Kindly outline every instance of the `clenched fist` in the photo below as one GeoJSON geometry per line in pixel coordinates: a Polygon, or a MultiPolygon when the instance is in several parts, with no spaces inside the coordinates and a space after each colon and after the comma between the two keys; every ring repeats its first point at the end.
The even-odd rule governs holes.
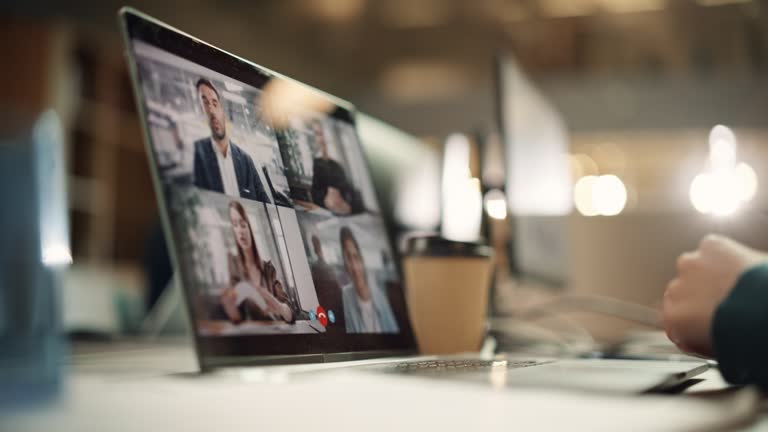
{"type": "Polygon", "coordinates": [[[664,295],[663,320],[667,335],[681,350],[695,354],[713,357],[711,336],[712,320],[717,307],[733,288],[739,277],[744,271],[757,264],[768,261],[768,255],[749,248],[730,239],[714,235],[709,235],[700,242],[698,250],[682,254],[677,261],[677,275],[668,285],[664,295]]]}

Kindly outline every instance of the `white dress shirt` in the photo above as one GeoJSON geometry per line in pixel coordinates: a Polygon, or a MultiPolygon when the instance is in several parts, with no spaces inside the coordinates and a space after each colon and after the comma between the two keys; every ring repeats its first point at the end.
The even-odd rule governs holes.
{"type": "Polygon", "coordinates": [[[365,301],[358,297],[358,302],[364,327],[363,332],[368,333],[377,333],[381,332],[381,327],[379,323],[376,311],[371,300],[365,301]]]}
{"type": "Polygon", "coordinates": [[[232,196],[239,197],[240,193],[236,175],[232,158],[232,149],[228,140],[227,144],[225,157],[220,151],[214,140],[212,138],[211,144],[216,155],[225,194],[232,196]]]}

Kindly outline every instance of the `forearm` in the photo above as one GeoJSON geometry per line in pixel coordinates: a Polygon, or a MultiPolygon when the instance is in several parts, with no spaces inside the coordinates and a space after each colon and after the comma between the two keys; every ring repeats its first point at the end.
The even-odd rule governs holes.
{"type": "Polygon", "coordinates": [[[292,309],[290,306],[290,301],[286,295],[278,295],[281,293],[276,293],[278,294],[275,298],[278,308],[283,319],[287,322],[292,323],[295,319],[292,309]]]}
{"type": "Polygon", "coordinates": [[[264,288],[263,294],[272,311],[280,316],[285,321],[290,323],[294,321],[293,313],[289,305],[287,295],[283,296],[280,291],[276,291],[274,295],[264,288]]]}
{"type": "Polygon", "coordinates": [[[717,308],[712,324],[712,337],[715,354],[718,360],[721,372],[726,380],[735,384],[756,384],[768,390],[768,342],[764,339],[768,331],[768,264],[761,264],[748,270],[741,275],[733,289],[717,308]]]}

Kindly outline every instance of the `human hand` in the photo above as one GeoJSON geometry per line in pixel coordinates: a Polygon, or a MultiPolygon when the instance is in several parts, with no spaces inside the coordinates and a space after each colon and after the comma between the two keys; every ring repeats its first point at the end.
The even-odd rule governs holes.
{"type": "Polygon", "coordinates": [[[333,187],[328,187],[324,200],[324,204],[327,209],[338,215],[347,215],[351,213],[351,209],[350,205],[346,202],[338,189],[333,187]]]}
{"type": "Polygon", "coordinates": [[[265,311],[267,314],[275,318],[280,318],[287,322],[292,320],[293,314],[289,306],[282,302],[273,295],[265,289],[263,291],[267,304],[265,311]]]}
{"type": "Polygon", "coordinates": [[[235,289],[231,288],[226,288],[222,293],[220,298],[221,305],[225,313],[230,320],[234,323],[238,323],[242,321],[242,317],[239,310],[237,306],[237,293],[235,289]]]}
{"type": "Polygon", "coordinates": [[[293,320],[293,313],[290,307],[284,303],[280,303],[279,308],[279,316],[282,317],[283,321],[288,322],[294,321],[293,320]]]}
{"type": "Polygon", "coordinates": [[[768,255],[745,246],[730,239],[715,235],[708,235],[700,243],[699,248],[695,251],[682,254],[677,261],[677,276],[668,284],[664,295],[663,312],[663,321],[667,335],[681,350],[695,354],[712,357],[713,353],[711,337],[712,318],[717,307],[733,288],[741,274],[746,270],[757,264],[768,260],[768,255]]]}
{"type": "Polygon", "coordinates": [[[273,299],[267,301],[267,303],[264,308],[259,308],[261,312],[272,320],[276,320],[291,321],[292,313],[289,307],[273,298],[273,299]]]}

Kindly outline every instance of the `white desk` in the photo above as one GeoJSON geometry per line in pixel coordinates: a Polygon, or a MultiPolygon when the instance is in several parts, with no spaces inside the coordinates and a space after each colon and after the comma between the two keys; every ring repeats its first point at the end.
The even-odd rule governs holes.
{"type": "Polygon", "coordinates": [[[619,396],[537,389],[497,390],[476,385],[357,372],[341,371],[297,377],[285,373],[285,368],[251,370],[244,376],[236,372],[206,375],[167,373],[195,369],[191,349],[168,347],[147,349],[137,346],[120,355],[90,353],[77,357],[66,381],[66,388],[59,401],[46,409],[0,418],[0,430],[6,431],[153,431],[292,430],[322,429],[332,431],[361,430],[435,430],[448,431],[503,430],[581,430],[598,431],[637,430],[681,430],[722,429],[745,417],[758,398],[753,391],[711,392],[722,387],[715,372],[709,374],[693,396],[619,396]]]}

